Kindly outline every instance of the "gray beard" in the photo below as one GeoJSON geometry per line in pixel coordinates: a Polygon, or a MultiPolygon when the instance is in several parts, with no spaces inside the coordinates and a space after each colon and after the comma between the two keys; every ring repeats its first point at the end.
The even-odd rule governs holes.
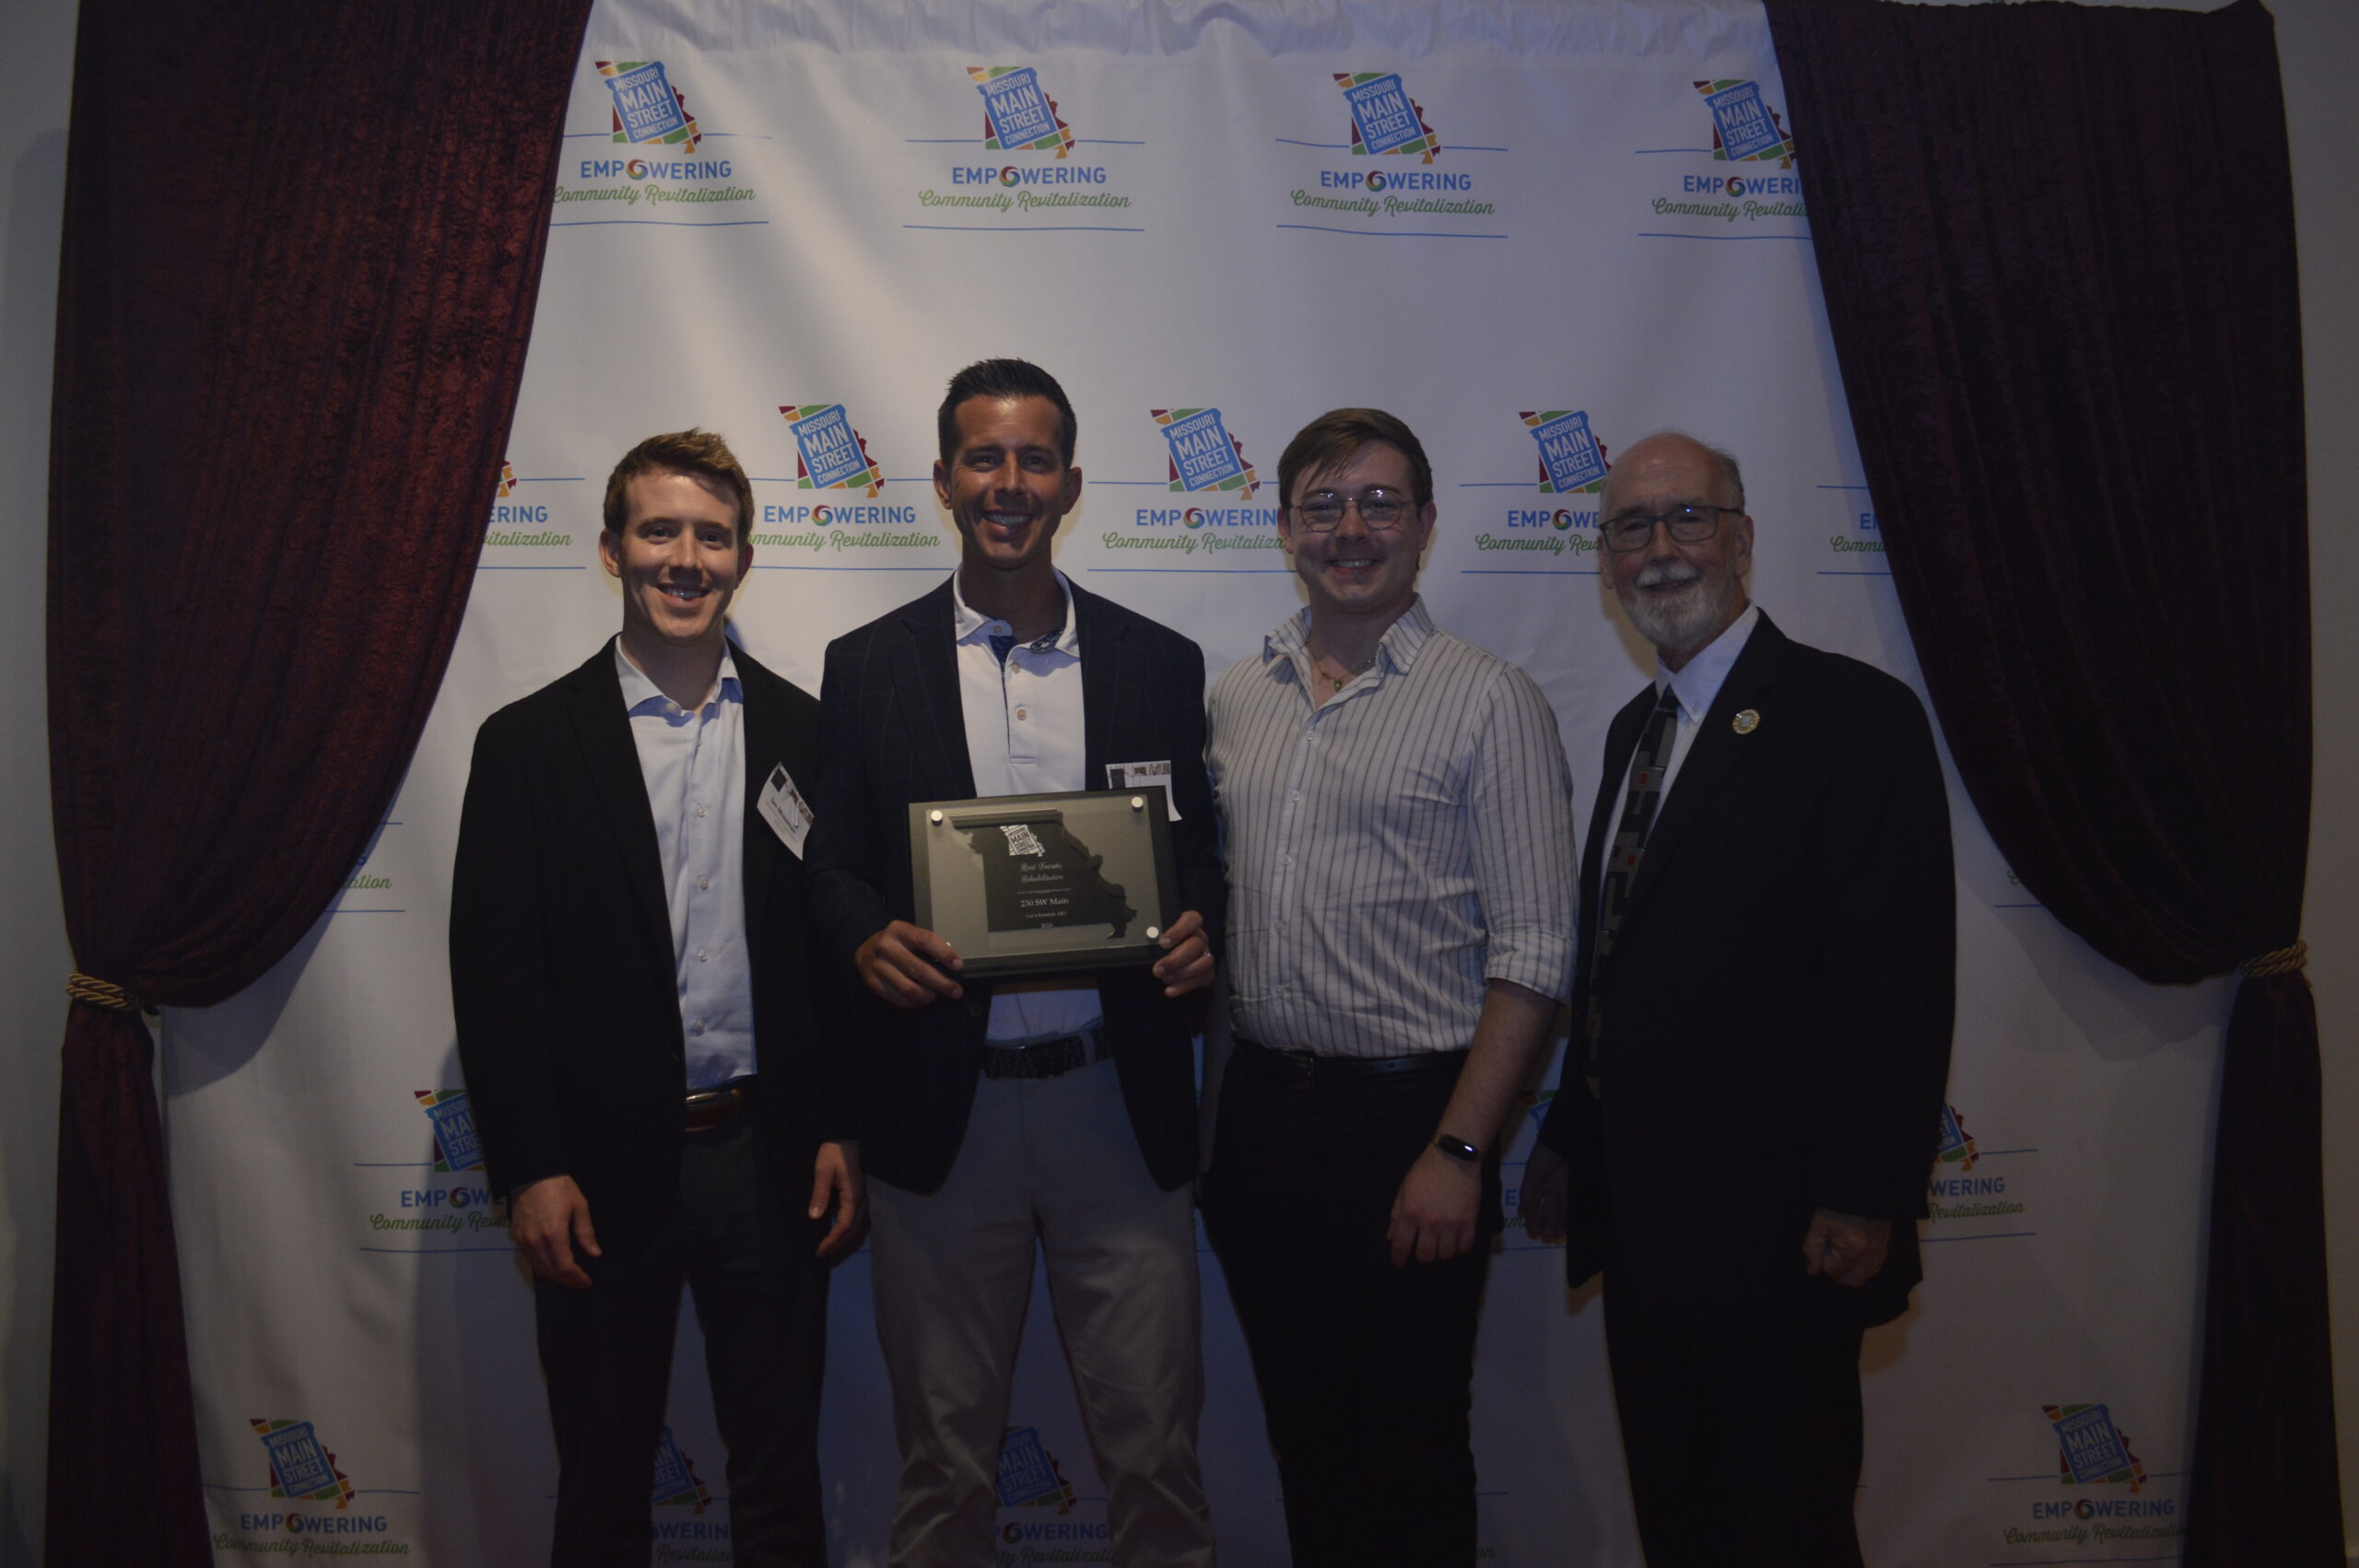
{"type": "Polygon", "coordinates": [[[1636,631],[1660,651],[1691,655],[1708,644],[1734,619],[1740,585],[1735,572],[1706,573],[1680,591],[1666,598],[1649,595],[1639,589],[1625,592],[1616,582],[1616,597],[1636,631]]]}

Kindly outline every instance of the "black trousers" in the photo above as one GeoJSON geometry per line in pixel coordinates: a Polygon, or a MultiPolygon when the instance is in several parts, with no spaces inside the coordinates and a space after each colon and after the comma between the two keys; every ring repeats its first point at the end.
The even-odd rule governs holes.
{"type": "Polygon", "coordinates": [[[1649,1568],[1719,1568],[1740,1560],[1753,1568],[1861,1568],[1853,1509],[1862,1455],[1859,1330],[1826,1339],[1743,1339],[1663,1334],[1637,1311],[1617,1310],[1610,1268],[1603,1293],[1608,1357],[1640,1537],[1649,1568]]]}
{"type": "Polygon", "coordinates": [[[1479,1241],[1469,1255],[1439,1264],[1392,1267],[1385,1233],[1400,1182],[1433,1137],[1464,1058],[1440,1058],[1426,1071],[1301,1081],[1253,1047],[1240,1046],[1224,1077],[1213,1161],[1203,1193],[1206,1223],[1249,1345],[1283,1489],[1295,1568],[1363,1568],[1389,1562],[1461,1568],[1475,1558],[1475,1477],[1469,1433],[1473,1340],[1499,1204],[1496,1164],[1486,1165],[1479,1241]]]}
{"type": "Polygon", "coordinates": [[[734,1563],[823,1568],[826,1561],[816,1438],[826,1316],[827,1271],[812,1255],[822,1231],[781,1205],[750,1118],[685,1138],[679,1200],[650,1246],[627,1259],[579,1258],[595,1282],[583,1292],[536,1280],[537,1336],[560,1460],[553,1565],[647,1565],[654,1539],[650,1507],[657,1449],[663,1425],[682,1279],[688,1281],[704,1341],[714,1412],[726,1454],[724,1476],[714,1476],[707,1456],[690,1455],[715,1500],[726,1494],[734,1563]]]}

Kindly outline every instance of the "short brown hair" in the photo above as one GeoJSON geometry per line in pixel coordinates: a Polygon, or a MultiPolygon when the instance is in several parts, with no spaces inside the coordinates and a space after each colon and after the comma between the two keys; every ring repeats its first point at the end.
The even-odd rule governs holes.
{"type": "Polygon", "coordinates": [[[677,473],[712,480],[731,494],[737,504],[738,519],[734,544],[746,544],[753,521],[754,500],[748,477],[722,437],[693,426],[686,430],[655,435],[645,439],[624,454],[606,481],[602,518],[604,532],[620,534],[626,521],[625,492],[631,480],[650,473],[677,473]]]}
{"type": "Polygon", "coordinates": [[[936,414],[939,457],[945,466],[956,463],[958,435],[957,412],[964,403],[974,399],[1012,400],[1036,395],[1047,399],[1058,414],[1056,442],[1062,467],[1072,468],[1077,442],[1077,417],[1065,392],[1052,375],[1030,362],[1014,358],[988,358],[964,368],[953,377],[936,414]]]}
{"type": "Polygon", "coordinates": [[[1421,508],[1432,501],[1433,480],[1430,465],[1420,441],[1402,421],[1386,412],[1373,408],[1355,407],[1332,410],[1305,426],[1292,439],[1280,457],[1278,474],[1281,508],[1292,505],[1296,481],[1304,475],[1327,473],[1345,464],[1363,445],[1377,441],[1400,451],[1411,466],[1414,503],[1421,508]]]}

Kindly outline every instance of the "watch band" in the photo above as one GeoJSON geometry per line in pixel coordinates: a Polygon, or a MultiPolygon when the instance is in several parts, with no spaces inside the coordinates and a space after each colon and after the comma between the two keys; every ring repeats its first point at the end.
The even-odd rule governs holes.
{"type": "Polygon", "coordinates": [[[1480,1164],[1483,1153],[1473,1144],[1447,1133],[1440,1133],[1433,1140],[1433,1146],[1447,1156],[1466,1164],[1480,1164]]]}

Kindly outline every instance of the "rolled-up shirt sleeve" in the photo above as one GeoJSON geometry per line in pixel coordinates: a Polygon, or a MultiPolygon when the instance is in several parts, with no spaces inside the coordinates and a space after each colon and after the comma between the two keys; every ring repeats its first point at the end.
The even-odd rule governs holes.
{"type": "Polygon", "coordinates": [[[1570,997],[1577,941],[1578,871],[1572,782],[1553,709],[1533,680],[1513,665],[1501,665],[1473,721],[1475,741],[1467,789],[1478,896],[1488,935],[1485,964],[1486,978],[1510,982],[1563,1002],[1570,997]]]}

